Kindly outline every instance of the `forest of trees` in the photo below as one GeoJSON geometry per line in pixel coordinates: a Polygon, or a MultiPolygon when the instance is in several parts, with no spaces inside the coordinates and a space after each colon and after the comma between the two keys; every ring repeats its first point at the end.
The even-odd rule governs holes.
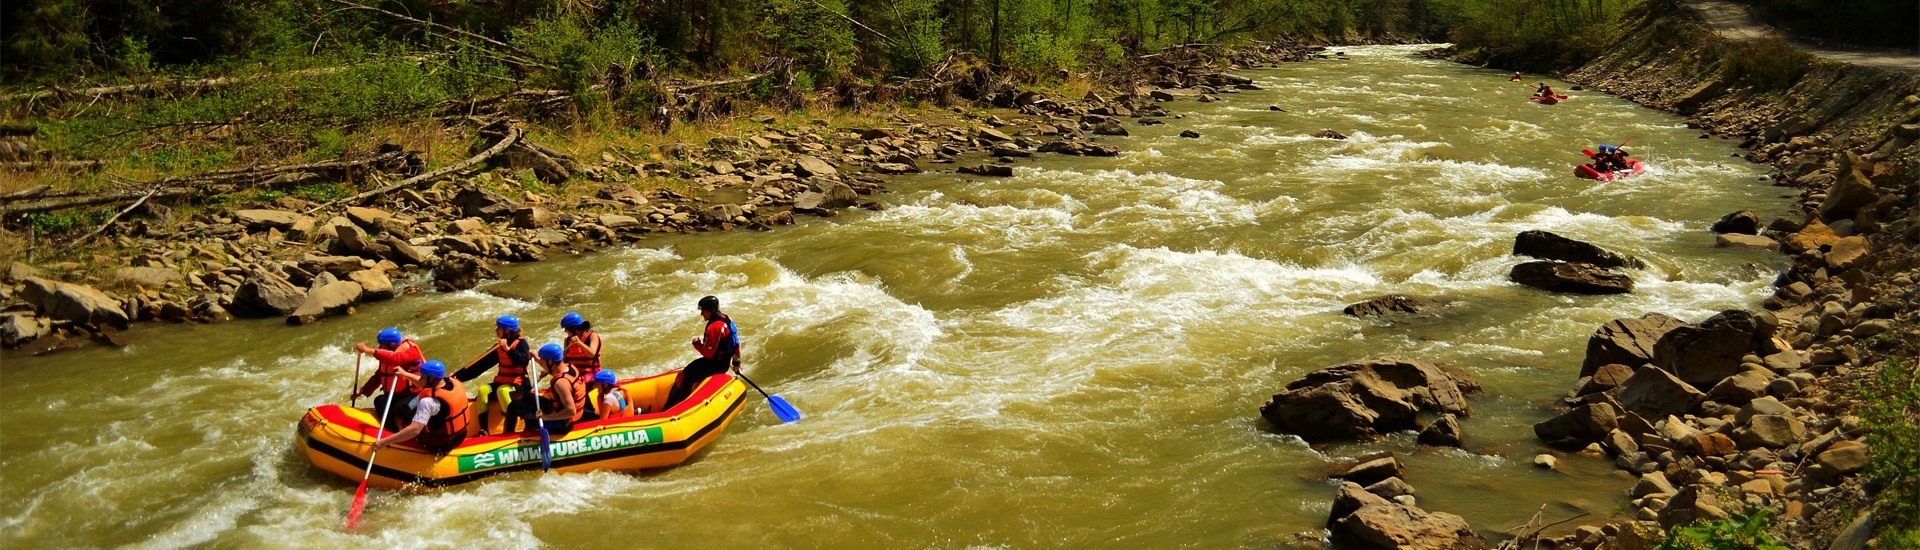
{"type": "MultiPolygon", "coordinates": [[[[365,0],[363,4],[506,41],[560,43],[585,40],[644,57],[651,67],[704,70],[746,67],[768,58],[792,59],[818,78],[882,75],[916,75],[955,49],[1036,74],[1058,69],[1074,69],[1171,44],[1244,38],[1402,36],[1442,39],[1479,0],[504,0],[365,0]]],[[[112,80],[114,75],[320,64],[325,60],[423,49],[444,50],[475,38],[441,35],[332,0],[43,0],[6,3],[0,14],[7,82],[112,80]]]]}

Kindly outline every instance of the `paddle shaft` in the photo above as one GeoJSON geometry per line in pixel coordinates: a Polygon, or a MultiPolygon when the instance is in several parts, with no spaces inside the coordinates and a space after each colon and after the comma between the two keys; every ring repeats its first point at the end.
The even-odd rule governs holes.
{"type": "Polygon", "coordinates": [[[357,407],[358,389],[360,382],[360,374],[364,354],[356,352],[355,368],[354,375],[349,388],[351,397],[350,402],[352,406],[357,407]]]}
{"type": "MultiPolygon", "coordinates": [[[[380,423],[376,428],[376,444],[379,438],[384,437],[385,423],[391,411],[393,403],[397,398],[393,393],[399,377],[391,377],[387,389],[388,400],[382,408],[382,413],[380,423]]],[[[370,452],[363,478],[362,485],[364,486],[370,477],[370,473],[374,463],[374,458],[377,454],[377,448],[370,452]]]]}
{"type": "Polygon", "coordinates": [[[750,379],[743,374],[737,371],[734,373],[747,383],[766,398],[771,400],[771,396],[768,394],[750,379]]]}

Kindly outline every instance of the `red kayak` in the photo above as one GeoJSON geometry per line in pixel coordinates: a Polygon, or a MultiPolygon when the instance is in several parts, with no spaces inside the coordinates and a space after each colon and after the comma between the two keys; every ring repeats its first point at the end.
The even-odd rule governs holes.
{"type": "Polygon", "coordinates": [[[1629,169],[1625,171],[1601,172],[1595,170],[1591,164],[1582,164],[1575,168],[1574,173],[1577,177],[1602,181],[1609,181],[1638,175],[1645,171],[1645,164],[1637,159],[1628,159],[1627,164],[1629,169]]]}
{"type": "Polygon", "coordinates": [[[1546,105],[1553,105],[1563,100],[1568,99],[1569,96],[1565,95],[1557,94],[1550,96],[1536,95],[1530,96],[1530,100],[1539,103],[1546,105]]]}

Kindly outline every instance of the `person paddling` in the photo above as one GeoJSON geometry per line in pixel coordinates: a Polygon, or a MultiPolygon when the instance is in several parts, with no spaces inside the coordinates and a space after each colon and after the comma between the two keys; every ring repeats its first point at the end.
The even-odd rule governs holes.
{"type": "Polygon", "coordinates": [[[740,361],[740,345],[736,328],[731,318],[721,312],[719,300],[714,296],[705,296],[698,301],[698,307],[705,324],[703,338],[695,338],[690,344],[702,356],[689,363],[680,373],[670,390],[664,408],[670,408],[691,395],[694,389],[711,376],[725,372],[730,366],[738,373],[740,361]]]}
{"type": "Polygon", "coordinates": [[[1524,77],[1520,72],[1516,72],[1508,79],[1512,82],[1524,82],[1524,77]]]}
{"type": "Polygon", "coordinates": [[[410,422],[393,434],[375,441],[374,450],[396,443],[411,441],[437,453],[447,452],[463,442],[467,434],[469,399],[464,386],[458,381],[447,377],[444,364],[438,360],[426,362],[420,366],[416,375],[408,376],[413,382],[412,396],[414,400],[410,422]]]}
{"type": "Polygon", "coordinates": [[[568,433],[581,418],[586,391],[586,386],[563,360],[563,352],[560,344],[548,343],[541,347],[536,358],[550,380],[548,390],[549,398],[541,400],[540,406],[544,409],[536,414],[534,402],[527,400],[514,402],[513,415],[526,421],[530,429],[536,426],[536,420],[543,425],[551,436],[560,436],[568,433]]]}
{"type": "Polygon", "coordinates": [[[627,415],[628,401],[624,390],[617,385],[617,377],[612,370],[600,370],[591,381],[585,403],[587,408],[581,416],[582,421],[618,418],[627,415]]]}
{"type": "MultiPolygon", "coordinates": [[[[349,396],[349,401],[362,396],[374,396],[376,392],[392,387],[405,387],[399,384],[388,384],[400,372],[417,373],[424,359],[420,348],[415,340],[405,337],[399,329],[390,326],[376,334],[376,347],[367,346],[364,342],[354,344],[357,353],[374,356],[379,366],[360,388],[349,396]]],[[[375,396],[372,405],[374,411],[384,411],[389,400],[393,399],[392,393],[375,396]]],[[[391,431],[400,423],[400,418],[389,418],[387,429],[391,431]]]]}
{"type": "Polygon", "coordinates": [[[1548,99],[1558,99],[1557,95],[1551,87],[1551,86],[1543,82],[1536,86],[1537,91],[1534,97],[1538,97],[1548,99]]]}
{"type": "Polygon", "coordinates": [[[601,354],[603,342],[602,337],[592,330],[591,324],[578,312],[568,312],[559,323],[568,336],[566,341],[564,360],[582,380],[592,380],[601,369],[601,354]]]}
{"type": "Polygon", "coordinates": [[[520,321],[515,315],[504,315],[496,319],[496,344],[471,364],[455,373],[454,377],[463,383],[471,381],[490,369],[498,367],[496,375],[479,393],[478,399],[488,419],[483,425],[489,434],[499,434],[517,431],[513,416],[506,413],[514,400],[526,395],[532,388],[528,367],[532,359],[531,346],[520,334],[520,321]]]}

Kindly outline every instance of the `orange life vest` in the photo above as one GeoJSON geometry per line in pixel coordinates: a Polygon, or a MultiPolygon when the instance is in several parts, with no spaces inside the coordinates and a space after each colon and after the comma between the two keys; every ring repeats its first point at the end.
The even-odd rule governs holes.
{"type": "Polygon", "coordinates": [[[421,399],[432,398],[440,400],[442,406],[440,411],[430,418],[423,430],[416,438],[419,443],[430,448],[444,448],[456,445],[464,439],[467,432],[469,400],[464,386],[457,380],[449,377],[441,379],[440,383],[433,387],[415,389],[415,395],[421,399]]]}
{"type": "Polygon", "coordinates": [[[495,346],[495,351],[498,362],[498,371],[492,383],[513,386],[518,386],[526,383],[529,370],[526,363],[514,364],[508,352],[509,348],[514,347],[520,342],[524,342],[524,338],[519,338],[508,343],[508,346],[495,346]]]}
{"type": "Polygon", "coordinates": [[[589,380],[601,370],[600,352],[593,348],[590,344],[603,344],[597,332],[587,331],[578,337],[578,344],[570,338],[563,357],[563,362],[571,366],[577,375],[584,379],[589,380]]]}
{"type": "MultiPolygon", "coordinates": [[[[381,391],[386,391],[394,380],[397,370],[404,370],[409,373],[417,374],[420,366],[423,362],[422,354],[415,339],[407,338],[390,353],[400,358],[394,361],[378,360],[379,365],[377,370],[370,378],[365,387],[377,388],[381,391]]],[[[410,384],[404,380],[399,380],[390,386],[395,388],[395,392],[403,390],[410,384]]]]}
{"type": "Polygon", "coordinates": [[[559,410],[557,399],[561,391],[566,391],[572,398],[574,405],[574,409],[569,421],[578,423],[587,406],[587,385],[570,369],[555,377],[550,385],[549,394],[554,401],[548,407],[551,412],[559,410]]]}

